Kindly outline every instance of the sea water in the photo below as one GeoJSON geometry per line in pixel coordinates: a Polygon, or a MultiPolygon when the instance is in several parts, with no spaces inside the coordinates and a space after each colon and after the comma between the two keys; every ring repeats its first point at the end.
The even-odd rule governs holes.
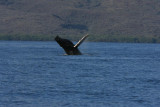
{"type": "Polygon", "coordinates": [[[72,56],[68,55],[64,55],[65,53],[61,47],[55,42],[40,42],[18,41],[0,41],[0,107],[158,107],[160,104],[160,44],[145,44],[123,43],[115,43],[93,42],[86,42],[82,44],[79,48],[83,54],[83,55],[72,56]]]}

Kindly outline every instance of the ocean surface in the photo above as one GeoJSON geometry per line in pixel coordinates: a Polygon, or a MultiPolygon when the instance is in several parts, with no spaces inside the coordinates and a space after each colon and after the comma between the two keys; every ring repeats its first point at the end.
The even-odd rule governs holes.
{"type": "Polygon", "coordinates": [[[83,54],[83,55],[74,56],[64,55],[65,53],[61,47],[55,42],[46,42],[12,41],[0,41],[0,107],[159,107],[160,105],[160,44],[145,44],[123,43],[116,43],[94,42],[84,42],[79,48],[83,54]]]}

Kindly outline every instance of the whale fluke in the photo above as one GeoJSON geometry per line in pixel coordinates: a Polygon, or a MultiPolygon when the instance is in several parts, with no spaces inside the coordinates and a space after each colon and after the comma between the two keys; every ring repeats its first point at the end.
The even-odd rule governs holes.
{"type": "Polygon", "coordinates": [[[82,54],[79,50],[78,48],[89,35],[88,34],[86,35],[80,39],[76,45],[73,44],[70,40],[61,38],[62,37],[56,36],[55,38],[56,42],[64,49],[67,55],[81,55],[82,54]]]}

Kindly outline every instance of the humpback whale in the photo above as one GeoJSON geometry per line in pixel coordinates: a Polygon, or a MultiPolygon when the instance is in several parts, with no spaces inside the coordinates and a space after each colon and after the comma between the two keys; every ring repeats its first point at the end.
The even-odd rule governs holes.
{"type": "Polygon", "coordinates": [[[77,42],[78,43],[74,45],[70,40],[61,38],[62,37],[56,36],[55,38],[56,42],[63,48],[67,55],[81,55],[83,54],[79,51],[78,46],[79,48],[80,44],[82,44],[82,43],[88,36],[88,34],[84,36],[77,42]]]}

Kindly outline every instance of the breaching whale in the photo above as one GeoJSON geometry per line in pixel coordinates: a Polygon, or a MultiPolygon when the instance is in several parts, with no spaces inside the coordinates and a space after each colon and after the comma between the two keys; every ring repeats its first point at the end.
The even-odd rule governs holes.
{"type": "Polygon", "coordinates": [[[78,42],[75,46],[70,40],[61,38],[62,37],[56,36],[55,38],[56,42],[64,49],[67,55],[79,55],[83,54],[79,51],[78,46],[79,48],[80,44],[82,44],[82,42],[90,35],[86,34],[88,35],[83,36],[78,42]]]}

